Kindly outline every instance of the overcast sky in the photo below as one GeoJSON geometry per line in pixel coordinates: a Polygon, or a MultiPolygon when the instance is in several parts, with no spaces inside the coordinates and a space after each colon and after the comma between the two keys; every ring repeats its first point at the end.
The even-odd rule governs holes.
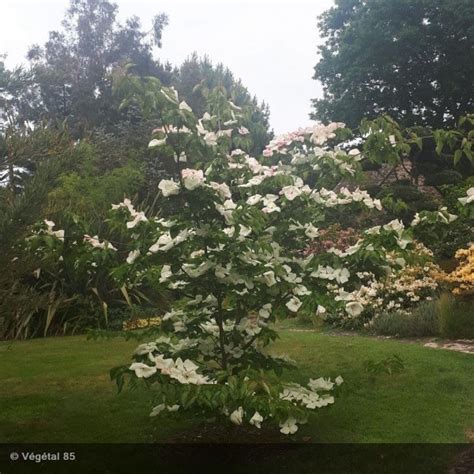
{"type": "MultiPolygon", "coordinates": [[[[157,54],[163,60],[168,60],[173,64],[179,64],[195,50],[199,55],[207,54],[214,63],[223,62],[260,100],[264,100],[270,105],[271,123],[277,133],[292,130],[309,123],[310,99],[321,96],[321,86],[312,79],[313,68],[317,61],[317,46],[319,39],[316,25],[318,16],[333,4],[333,0],[243,0],[239,1],[207,0],[115,0],[119,7],[119,20],[135,14],[140,17],[145,28],[150,28],[152,16],[163,11],[169,15],[170,23],[163,34],[163,47],[157,54]]],[[[24,62],[28,47],[34,43],[42,44],[47,40],[48,32],[59,27],[69,0],[0,0],[0,16],[2,23],[0,30],[0,53],[8,53],[7,63],[9,67],[24,62]]]]}

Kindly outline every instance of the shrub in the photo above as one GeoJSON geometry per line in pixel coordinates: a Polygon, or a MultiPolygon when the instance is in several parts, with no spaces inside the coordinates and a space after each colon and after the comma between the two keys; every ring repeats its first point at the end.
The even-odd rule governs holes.
{"type": "Polygon", "coordinates": [[[98,175],[98,169],[94,166],[86,172],[80,173],[74,172],[62,175],[59,179],[58,186],[49,193],[48,213],[57,220],[66,213],[72,213],[85,218],[90,222],[97,222],[96,226],[100,226],[112,203],[122,199],[124,195],[134,195],[143,183],[143,173],[139,162],[131,162],[126,165],[98,175]]]}
{"type": "Polygon", "coordinates": [[[474,297],[474,243],[467,249],[460,249],[456,252],[455,256],[459,263],[456,269],[450,273],[445,273],[441,272],[437,273],[437,278],[442,282],[448,285],[454,295],[465,297],[474,297]]]}
{"type": "Polygon", "coordinates": [[[440,336],[448,338],[459,338],[474,339],[474,306],[471,302],[457,298],[446,293],[441,295],[437,303],[437,311],[439,320],[440,336]]]}
{"type": "MultiPolygon", "coordinates": [[[[350,298],[360,304],[363,310],[355,316],[340,311],[326,316],[329,322],[349,328],[357,328],[363,325],[370,326],[372,319],[378,315],[385,313],[391,314],[395,312],[410,314],[419,303],[436,295],[439,286],[433,275],[440,272],[439,267],[430,261],[432,256],[430,251],[420,244],[415,243],[416,255],[411,257],[410,262],[389,253],[386,257],[390,265],[386,269],[388,273],[382,278],[371,272],[358,271],[361,284],[351,292],[350,298]]],[[[328,290],[333,293],[336,300],[342,296],[336,286],[328,285],[328,290]]]]}
{"type": "Polygon", "coordinates": [[[426,177],[425,182],[426,185],[433,186],[450,185],[454,185],[458,184],[462,182],[463,178],[462,174],[454,170],[447,169],[440,172],[426,177]]]}
{"type": "Polygon", "coordinates": [[[434,300],[429,300],[421,303],[410,313],[399,311],[385,312],[374,318],[370,324],[369,330],[377,334],[390,336],[409,337],[416,337],[435,336],[439,333],[437,307],[434,300]]]}

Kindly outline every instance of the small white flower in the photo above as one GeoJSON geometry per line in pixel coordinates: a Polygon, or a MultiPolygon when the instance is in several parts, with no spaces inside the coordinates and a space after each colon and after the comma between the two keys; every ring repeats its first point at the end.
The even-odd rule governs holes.
{"type": "Polygon", "coordinates": [[[228,136],[226,137],[231,137],[232,133],[232,129],[226,129],[224,130],[219,130],[217,133],[217,137],[228,136]]]}
{"type": "Polygon", "coordinates": [[[263,272],[262,279],[263,277],[263,282],[269,287],[270,287],[277,283],[276,282],[275,275],[273,271],[268,271],[264,273],[263,272]]]}
{"type": "Polygon", "coordinates": [[[172,180],[168,180],[162,179],[159,184],[158,187],[162,192],[163,196],[166,197],[179,194],[179,190],[180,190],[179,184],[175,182],[172,180]]]}
{"type": "Polygon", "coordinates": [[[225,183],[210,182],[209,185],[212,189],[216,191],[222,199],[231,199],[232,195],[229,186],[225,183]]]}
{"type": "Polygon", "coordinates": [[[238,111],[242,110],[242,108],[238,106],[231,101],[229,99],[229,105],[234,109],[238,111]]]}
{"type": "Polygon", "coordinates": [[[241,224],[239,226],[239,235],[243,237],[247,237],[248,236],[252,233],[252,229],[248,227],[241,224]]]}
{"type": "Polygon", "coordinates": [[[296,419],[292,417],[289,417],[284,423],[280,424],[280,432],[287,435],[297,433],[295,432],[299,429],[296,423],[296,419]]]}
{"type": "Polygon", "coordinates": [[[294,296],[286,303],[286,307],[291,311],[293,312],[297,312],[301,306],[303,304],[302,303],[298,298],[294,296]]]}
{"type": "Polygon", "coordinates": [[[166,232],[161,235],[155,244],[154,244],[149,248],[149,252],[151,253],[155,253],[159,251],[166,251],[173,247],[175,242],[174,241],[171,237],[169,233],[170,232],[166,232]]]}
{"type": "Polygon", "coordinates": [[[157,371],[156,367],[152,367],[142,363],[134,362],[136,363],[132,363],[128,370],[130,370],[134,371],[136,376],[139,378],[148,378],[155,374],[157,371]]]}
{"type": "Polygon", "coordinates": [[[237,425],[241,425],[243,420],[244,412],[242,407],[240,407],[230,414],[230,418],[231,422],[237,425]]]}
{"type": "Polygon", "coordinates": [[[319,236],[319,230],[310,223],[305,226],[305,235],[310,238],[313,239],[319,236]]]}
{"type": "Polygon", "coordinates": [[[169,412],[175,412],[179,410],[180,407],[181,406],[176,404],[172,406],[168,406],[166,407],[169,412]]]}
{"type": "Polygon", "coordinates": [[[136,249],[138,250],[132,250],[129,254],[126,260],[127,263],[130,264],[130,265],[134,263],[134,262],[139,255],[140,257],[140,250],[136,249]]]}
{"type": "Polygon", "coordinates": [[[248,135],[250,133],[248,129],[245,127],[243,126],[238,129],[238,133],[241,135],[248,135]]]}
{"type": "Polygon", "coordinates": [[[149,142],[148,147],[151,148],[161,146],[165,144],[166,144],[166,138],[162,139],[154,139],[149,142]]]}
{"type": "Polygon", "coordinates": [[[163,283],[169,280],[169,278],[173,275],[171,271],[171,266],[169,265],[163,265],[159,281],[161,283],[163,283]]]}
{"type": "Polygon", "coordinates": [[[217,135],[213,132],[206,132],[203,138],[207,145],[212,146],[213,146],[217,144],[217,135]]]}
{"type": "Polygon", "coordinates": [[[474,202],[474,187],[472,187],[468,189],[466,193],[466,197],[458,198],[458,201],[463,205],[470,204],[468,203],[474,202]]]}
{"type": "Polygon", "coordinates": [[[325,390],[329,391],[330,390],[334,387],[334,383],[329,380],[331,379],[325,379],[321,377],[317,379],[310,379],[308,385],[310,389],[315,391],[318,390],[325,390]]]}
{"type": "Polygon", "coordinates": [[[259,203],[262,199],[262,197],[260,194],[256,194],[254,195],[249,197],[246,202],[249,205],[255,205],[259,203]]]}
{"type": "Polygon", "coordinates": [[[347,313],[353,317],[356,317],[360,315],[364,309],[364,307],[360,303],[355,301],[351,301],[346,304],[345,308],[347,313]]]}
{"type": "Polygon", "coordinates": [[[397,239],[397,243],[401,249],[405,249],[410,242],[411,244],[411,239],[407,238],[399,238],[401,239],[397,239]]]}
{"type": "Polygon", "coordinates": [[[321,305],[318,305],[317,307],[316,314],[318,315],[322,315],[326,313],[327,311],[325,307],[321,305]]]}
{"type": "Polygon", "coordinates": [[[204,181],[204,175],[202,170],[184,169],[181,173],[183,179],[184,185],[188,190],[193,190],[203,185],[204,181]]]}
{"type": "Polygon", "coordinates": [[[165,405],[163,404],[161,404],[153,408],[150,414],[150,417],[153,417],[158,415],[165,409],[165,405]]]}
{"type": "Polygon", "coordinates": [[[293,201],[296,197],[300,196],[302,192],[301,189],[296,186],[292,185],[290,185],[282,188],[281,192],[289,201],[293,201]]]}
{"type": "Polygon", "coordinates": [[[261,318],[266,319],[270,317],[271,313],[272,305],[271,303],[266,303],[259,311],[259,313],[258,313],[261,318]]]}
{"type": "Polygon", "coordinates": [[[141,344],[135,349],[134,354],[137,355],[142,355],[149,354],[154,351],[158,349],[156,343],[151,342],[153,343],[147,343],[141,344]]]}
{"type": "MultiPolygon", "coordinates": [[[[62,230],[59,230],[51,232],[51,235],[55,236],[57,238],[62,241],[64,241],[64,230],[60,229],[62,230]]],[[[111,248],[112,248],[111,244],[110,247],[111,248]]]]}
{"type": "Polygon", "coordinates": [[[230,226],[223,229],[223,231],[227,236],[231,238],[235,233],[235,228],[234,226],[230,226]]]}
{"type": "Polygon", "coordinates": [[[147,222],[148,220],[144,213],[145,212],[135,212],[133,216],[133,217],[132,221],[127,222],[126,227],[129,229],[133,228],[140,222],[147,222]]]}
{"type": "Polygon", "coordinates": [[[249,423],[255,426],[260,429],[261,427],[261,423],[262,423],[264,419],[263,418],[259,413],[257,410],[254,415],[250,418],[249,423]]]}
{"type": "Polygon", "coordinates": [[[182,101],[179,105],[179,110],[184,110],[192,113],[193,112],[191,107],[184,101],[182,101]]]}
{"type": "Polygon", "coordinates": [[[338,384],[338,386],[342,384],[344,381],[342,377],[341,376],[337,376],[339,377],[336,377],[335,382],[337,386],[338,384]]]}
{"type": "Polygon", "coordinates": [[[404,225],[403,224],[400,220],[396,219],[383,226],[384,230],[390,231],[394,231],[400,235],[404,229],[404,225]]]}

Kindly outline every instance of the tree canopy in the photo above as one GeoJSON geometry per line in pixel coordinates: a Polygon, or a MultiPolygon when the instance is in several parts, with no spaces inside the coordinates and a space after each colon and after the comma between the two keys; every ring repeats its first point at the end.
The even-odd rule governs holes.
{"type": "Polygon", "coordinates": [[[372,118],[386,112],[405,126],[426,125],[437,127],[453,124],[456,118],[471,111],[474,105],[474,3],[470,0],[336,0],[336,5],[320,17],[319,26],[324,42],[319,48],[321,58],[315,68],[314,79],[323,82],[324,98],[313,100],[312,118],[324,121],[332,120],[343,121],[354,127],[363,117],[372,118]]]}
{"type": "Polygon", "coordinates": [[[165,82],[169,79],[170,67],[162,65],[153,58],[153,46],[161,46],[162,32],[168,21],[167,16],[161,13],[153,18],[151,32],[143,31],[139,19],[131,16],[123,25],[117,21],[117,5],[107,0],[72,0],[62,23],[62,30],[50,32],[48,41],[42,46],[34,45],[27,54],[33,66],[43,106],[41,115],[51,121],[61,121],[68,117],[70,123],[74,123],[75,134],[80,135],[87,129],[117,121],[112,98],[112,69],[129,64],[134,64],[134,72],[140,75],[155,75],[165,82]]]}
{"type": "Polygon", "coordinates": [[[220,88],[225,96],[238,106],[244,109],[244,116],[243,125],[249,129],[253,144],[251,152],[259,155],[271,137],[269,119],[270,113],[268,105],[264,102],[259,103],[256,96],[252,96],[241,80],[236,78],[232,72],[222,64],[213,65],[208,57],[200,58],[194,53],[176,70],[174,81],[177,90],[186,100],[197,114],[202,116],[207,110],[209,97],[213,90],[220,88]]]}

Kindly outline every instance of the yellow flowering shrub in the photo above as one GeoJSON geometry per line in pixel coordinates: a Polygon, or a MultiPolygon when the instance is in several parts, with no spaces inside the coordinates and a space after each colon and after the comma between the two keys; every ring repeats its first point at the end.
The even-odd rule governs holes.
{"type": "Polygon", "coordinates": [[[458,266],[452,273],[440,273],[437,275],[439,280],[448,284],[451,290],[454,295],[466,297],[467,296],[474,296],[474,243],[468,249],[460,249],[456,252],[455,257],[459,262],[458,266]]]}
{"type": "Polygon", "coordinates": [[[128,320],[123,323],[123,331],[129,331],[139,329],[147,328],[160,325],[161,323],[161,317],[152,317],[150,318],[136,318],[128,320]]]}

